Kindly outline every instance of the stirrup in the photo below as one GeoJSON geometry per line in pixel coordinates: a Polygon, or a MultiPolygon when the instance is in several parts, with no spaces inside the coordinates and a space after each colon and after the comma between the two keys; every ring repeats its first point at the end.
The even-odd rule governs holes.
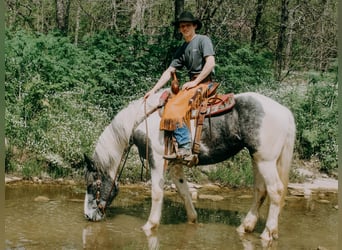
{"type": "Polygon", "coordinates": [[[192,155],[184,157],[184,159],[182,159],[188,163],[186,164],[188,167],[192,167],[198,165],[199,161],[198,156],[197,154],[192,154],[192,155]]]}
{"type": "Polygon", "coordinates": [[[176,153],[174,153],[167,155],[163,155],[163,158],[166,160],[173,160],[177,159],[177,157],[176,153]]]}
{"type": "Polygon", "coordinates": [[[169,160],[178,161],[183,164],[187,165],[188,167],[192,167],[198,165],[199,161],[198,156],[197,154],[193,154],[184,156],[177,156],[176,153],[175,153],[168,155],[164,155],[163,157],[165,160],[169,160]]]}

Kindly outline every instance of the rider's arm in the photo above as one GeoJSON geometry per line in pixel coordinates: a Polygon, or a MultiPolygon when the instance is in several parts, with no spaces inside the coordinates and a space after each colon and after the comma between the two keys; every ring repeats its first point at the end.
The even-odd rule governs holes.
{"type": "Polygon", "coordinates": [[[171,66],[165,70],[158,81],[155,85],[150,91],[145,94],[144,99],[148,98],[150,95],[155,93],[155,92],[161,88],[170,80],[171,76],[171,72],[174,72],[176,69],[173,67],[171,66]]]}
{"type": "Polygon", "coordinates": [[[215,57],[212,55],[205,57],[206,62],[201,72],[196,78],[195,80],[185,83],[182,87],[182,89],[188,89],[192,88],[196,86],[211,73],[215,66],[215,57]]]}

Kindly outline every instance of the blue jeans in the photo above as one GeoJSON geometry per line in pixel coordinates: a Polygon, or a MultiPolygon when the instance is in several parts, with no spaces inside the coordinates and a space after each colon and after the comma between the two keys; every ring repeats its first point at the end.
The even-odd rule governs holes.
{"type": "Polygon", "coordinates": [[[174,137],[175,137],[179,147],[181,147],[189,149],[191,148],[191,139],[190,132],[186,125],[184,123],[182,127],[180,127],[177,125],[176,129],[174,131],[174,137]]]}

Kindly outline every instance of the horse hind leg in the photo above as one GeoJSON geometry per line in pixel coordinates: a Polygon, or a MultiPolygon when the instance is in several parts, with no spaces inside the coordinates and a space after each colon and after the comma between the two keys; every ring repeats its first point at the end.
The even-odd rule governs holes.
{"type": "Polygon", "coordinates": [[[263,178],[265,183],[267,194],[270,198],[270,202],[268,214],[265,228],[263,232],[260,237],[264,240],[267,241],[278,238],[278,219],[283,203],[284,195],[286,190],[282,181],[279,176],[277,168],[276,161],[262,161],[258,163],[257,168],[260,174],[263,178]]]}
{"type": "Polygon", "coordinates": [[[258,219],[259,215],[259,210],[265,199],[267,194],[265,183],[263,178],[259,172],[257,166],[257,165],[254,160],[253,162],[253,166],[254,184],[253,203],[249,211],[241,224],[237,229],[238,233],[252,232],[254,229],[258,219]]]}
{"type": "Polygon", "coordinates": [[[280,212],[284,204],[287,188],[289,177],[289,173],[291,165],[292,160],[295,137],[295,124],[292,115],[289,118],[289,124],[287,134],[285,138],[284,143],[280,152],[276,160],[268,161],[262,161],[258,163],[258,169],[265,182],[267,193],[270,199],[269,210],[265,228],[261,236],[262,239],[267,241],[273,238],[278,238],[278,220],[280,212]]]}
{"type": "Polygon", "coordinates": [[[169,166],[170,170],[171,178],[173,182],[176,186],[179,193],[184,202],[188,220],[191,223],[196,223],[197,221],[197,213],[193,205],[186,179],[185,178],[183,168],[185,166],[183,166],[179,164],[170,163],[169,166]]]}

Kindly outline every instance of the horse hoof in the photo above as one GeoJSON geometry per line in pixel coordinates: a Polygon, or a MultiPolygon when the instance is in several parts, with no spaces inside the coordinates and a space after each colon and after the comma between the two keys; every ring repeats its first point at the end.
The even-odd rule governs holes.
{"type": "Polygon", "coordinates": [[[153,231],[157,229],[158,225],[155,225],[149,222],[147,222],[141,229],[143,230],[146,236],[150,236],[153,235],[153,231]]]}
{"type": "Polygon", "coordinates": [[[240,234],[242,234],[246,233],[245,229],[243,225],[240,225],[237,229],[236,227],[236,231],[240,234]]]}
{"type": "Polygon", "coordinates": [[[266,242],[270,242],[274,239],[278,239],[278,235],[277,230],[270,230],[267,228],[265,228],[263,232],[260,236],[261,239],[266,242]]]}
{"type": "Polygon", "coordinates": [[[190,219],[188,220],[188,224],[197,224],[197,218],[193,218],[195,219],[190,219]]]}

